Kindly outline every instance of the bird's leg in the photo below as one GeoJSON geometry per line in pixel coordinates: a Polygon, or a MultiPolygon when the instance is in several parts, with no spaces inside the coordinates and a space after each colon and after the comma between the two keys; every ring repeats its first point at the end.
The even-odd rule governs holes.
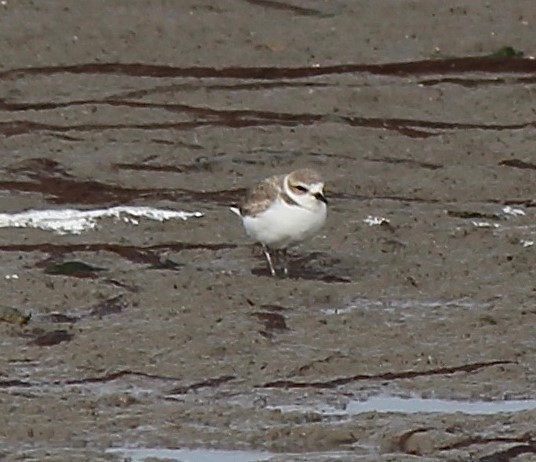
{"type": "Polygon", "coordinates": [[[286,278],[288,275],[288,255],[287,250],[286,248],[282,248],[280,252],[283,269],[283,273],[286,278]]]}
{"type": "Polygon", "coordinates": [[[264,245],[262,245],[263,251],[264,253],[269,266],[270,271],[272,276],[276,276],[276,274],[268,248],[264,245]]]}

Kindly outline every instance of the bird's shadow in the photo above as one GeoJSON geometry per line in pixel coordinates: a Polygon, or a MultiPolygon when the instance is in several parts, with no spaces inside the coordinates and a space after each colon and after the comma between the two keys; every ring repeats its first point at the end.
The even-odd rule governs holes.
{"type": "MultiPolygon", "coordinates": [[[[306,254],[294,255],[288,254],[288,274],[284,275],[282,270],[277,271],[276,277],[283,279],[300,280],[313,280],[331,283],[350,283],[352,280],[349,273],[340,265],[341,259],[319,252],[313,252],[306,254]]],[[[253,275],[260,276],[265,276],[272,277],[264,258],[260,257],[264,263],[251,270],[253,275]]]]}

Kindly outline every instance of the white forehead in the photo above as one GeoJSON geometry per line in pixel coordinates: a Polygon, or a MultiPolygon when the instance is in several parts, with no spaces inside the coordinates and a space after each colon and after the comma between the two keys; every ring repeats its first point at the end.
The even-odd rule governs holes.
{"type": "Polygon", "coordinates": [[[309,185],[309,190],[313,192],[320,192],[322,191],[324,187],[324,183],[322,182],[316,182],[309,185]]]}

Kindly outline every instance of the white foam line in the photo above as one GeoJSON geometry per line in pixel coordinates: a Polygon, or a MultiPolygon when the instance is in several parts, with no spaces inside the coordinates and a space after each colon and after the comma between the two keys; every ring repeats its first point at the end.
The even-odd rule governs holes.
{"type": "Polygon", "coordinates": [[[527,214],[526,213],[523,209],[519,208],[514,208],[510,206],[505,206],[502,210],[504,214],[516,217],[520,216],[524,216],[527,214]]]}
{"type": "Polygon", "coordinates": [[[203,217],[201,212],[190,212],[144,207],[117,206],[113,208],[89,210],[65,209],[32,210],[11,214],[0,214],[0,227],[35,228],[55,232],[59,234],[77,234],[96,228],[98,219],[108,217],[119,219],[132,224],[139,224],[135,218],[145,218],[158,221],[164,221],[174,219],[186,220],[193,217],[203,217]]]}
{"type": "Polygon", "coordinates": [[[500,227],[499,224],[487,222],[488,221],[472,221],[472,225],[477,228],[498,228],[500,227]]]}
{"type": "Polygon", "coordinates": [[[362,221],[369,226],[376,226],[384,224],[389,224],[390,220],[386,218],[377,216],[372,216],[370,215],[362,221]]]}

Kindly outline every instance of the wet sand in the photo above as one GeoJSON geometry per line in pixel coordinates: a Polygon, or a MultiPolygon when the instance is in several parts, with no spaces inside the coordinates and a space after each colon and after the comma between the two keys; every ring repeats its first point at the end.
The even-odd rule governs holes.
{"type": "Polygon", "coordinates": [[[105,209],[116,206],[145,207],[203,213],[203,217],[157,221],[146,218],[101,218],[93,230],[62,234],[30,227],[0,227],[1,276],[0,453],[4,460],[75,461],[137,459],[127,448],[236,450],[268,453],[271,461],[467,461],[532,460],[536,455],[535,417],[536,379],[535,302],[536,178],[534,94],[536,70],[532,2],[392,2],[235,0],[226,2],[7,2],[0,4],[0,116],[0,209],[6,215],[28,210],[105,209]],[[320,235],[292,251],[289,279],[270,278],[261,251],[249,241],[229,207],[258,179],[304,166],[314,167],[325,175],[330,203],[328,222],[320,235]],[[453,401],[465,411],[410,412],[406,409],[352,411],[360,402],[378,396],[453,401]],[[471,412],[468,402],[496,403],[498,412],[471,412]],[[499,412],[510,400],[526,400],[526,410],[499,412]],[[524,57],[490,56],[508,45],[524,57]],[[26,325],[7,309],[32,316],[26,325]]]}

